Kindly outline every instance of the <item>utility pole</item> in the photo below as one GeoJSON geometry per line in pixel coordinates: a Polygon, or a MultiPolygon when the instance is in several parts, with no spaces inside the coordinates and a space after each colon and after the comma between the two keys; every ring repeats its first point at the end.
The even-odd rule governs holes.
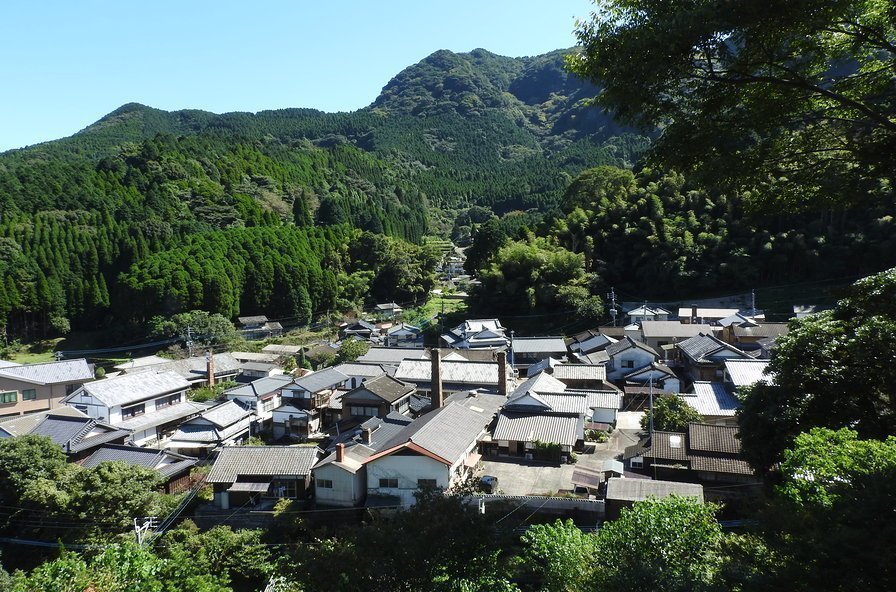
{"type": "Polygon", "coordinates": [[[511,368],[514,368],[515,357],[514,352],[514,345],[515,331],[511,329],[511,339],[510,358],[510,362],[511,368]]]}
{"type": "Polygon", "coordinates": [[[756,317],[756,300],[755,289],[754,289],[752,290],[751,291],[751,306],[752,310],[751,317],[754,318],[756,317]]]}
{"type": "Polygon", "coordinates": [[[616,300],[615,290],[614,287],[611,287],[611,291],[609,295],[608,295],[611,301],[609,313],[612,319],[613,326],[615,327],[617,319],[616,300]]]}
{"type": "Polygon", "coordinates": [[[191,327],[187,325],[186,330],[186,336],[185,345],[187,346],[188,350],[189,357],[193,358],[193,343],[192,338],[191,327]]]}
{"type": "Polygon", "coordinates": [[[143,517],[142,520],[143,520],[142,525],[140,522],[141,518],[134,518],[133,520],[136,538],[138,545],[142,545],[147,531],[154,529],[158,526],[158,517],[143,517]]]}

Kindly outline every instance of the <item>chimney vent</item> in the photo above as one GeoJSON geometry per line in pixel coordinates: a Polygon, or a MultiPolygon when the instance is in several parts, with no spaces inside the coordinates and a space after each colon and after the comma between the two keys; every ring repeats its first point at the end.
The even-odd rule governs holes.
{"type": "Polygon", "coordinates": [[[345,451],[344,443],[340,443],[336,445],[336,462],[340,462],[340,463],[344,461],[345,451]]]}
{"type": "Polygon", "coordinates": [[[209,387],[214,387],[215,383],[215,375],[214,358],[211,350],[206,352],[207,372],[207,381],[209,387]]]}
{"type": "Polygon", "coordinates": [[[370,444],[372,440],[372,432],[373,432],[372,428],[367,427],[363,428],[361,433],[363,444],[370,444]]]}
{"type": "Polygon", "coordinates": [[[696,304],[692,304],[691,311],[691,323],[695,324],[697,323],[698,309],[696,304]]]}
{"type": "Polygon", "coordinates": [[[431,348],[430,353],[432,366],[431,371],[431,400],[430,409],[437,409],[443,406],[444,402],[444,397],[441,370],[441,365],[440,352],[438,348],[431,348]]]}
{"type": "Polygon", "coordinates": [[[506,351],[497,351],[498,371],[498,394],[506,397],[508,393],[507,356],[506,351]]]}

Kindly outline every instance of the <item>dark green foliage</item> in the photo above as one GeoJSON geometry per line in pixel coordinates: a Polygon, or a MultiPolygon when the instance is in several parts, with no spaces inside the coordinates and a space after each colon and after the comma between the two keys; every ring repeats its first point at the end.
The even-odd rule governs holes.
{"type": "MultiPolygon", "coordinates": [[[[699,413],[689,405],[680,397],[675,394],[666,394],[655,398],[653,406],[653,429],[657,431],[680,432],[686,432],[688,423],[702,421],[699,413]]],[[[651,412],[649,411],[641,418],[641,426],[643,430],[649,430],[651,412]]]]}
{"type": "Polygon", "coordinates": [[[780,338],[768,370],[774,375],[774,384],[759,383],[746,393],[739,416],[740,432],[745,456],[755,468],[764,472],[782,459],[781,454],[799,433],[814,427],[842,428],[849,427],[857,431],[861,437],[882,439],[896,432],[896,371],[892,362],[894,341],[896,337],[896,268],[859,280],[852,286],[848,297],[840,301],[834,309],[794,321],[788,334],[780,338]]]}

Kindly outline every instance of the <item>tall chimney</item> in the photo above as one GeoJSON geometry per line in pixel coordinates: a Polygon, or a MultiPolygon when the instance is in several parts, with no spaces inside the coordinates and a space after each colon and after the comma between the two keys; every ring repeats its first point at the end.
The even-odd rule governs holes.
{"type": "Polygon", "coordinates": [[[343,443],[338,443],[336,446],[336,462],[340,462],[340,463],[344,461],[345,452],[345,448],[343,443]]]}
{"type": "Polygon", "coordinates": [[[697,321],[698,309],[696,304],[692,304],[691,311],[691,323],[696,325],[697,321]]]}
{"type": "Polygon", "coordinates": [[[508,394],[507,355],[505,351],[497,351],[498,373],[498,394],[506,397],[508,394]]]}
{"type": "Polygon", "coordinates": [[[209,388],[215,386],[215,375],[214,360],[212,352],[210,350],[206,352],[207,372],[207,380],[209,388]]]}
{"type": "Polygon", "coordinates": [[[372,435],[373,431],[371,427],[366,427],[362,429],[362,442],[365,444],[370,444],[372,441],[372,435]]]}
{"type": "Polygon", "coordinates": [[[432,368],[431,371],[431,400],[430,409],[437,409],[443,406],[444,400],[441,367],[440,352],[438,348],[432,348],[430,352],[432,368]]]}

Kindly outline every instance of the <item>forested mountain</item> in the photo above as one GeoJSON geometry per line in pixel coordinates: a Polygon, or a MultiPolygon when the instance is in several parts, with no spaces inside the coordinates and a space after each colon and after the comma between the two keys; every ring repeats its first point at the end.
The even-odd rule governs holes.
{"type": "MultiPolygon", "coordinates": [[[[229,315],[268,312],[305,320],[311,312],[364,298],[364,293],[338,294],[329,285],[341,274],[370,273],[350,285],[376,285],[377,296],[402,300],[419,295],[422,285],[393,287],[348,259],[326,256],[325,251],[344,251],[358,235],[347,230],[322,236],[309,231],[297,234],[294,227],[345,225],[417,244],[439,218],[450,228],[455,212],[477,204],[500,213],[518,209],[555,210],[574,175],[595,164],[632,165],[648,140],[620,129],[605,112],[585,106],[597,89],[563,71],[563,50],[531,58],[508,58],[479,49],[464,55],[441,50],[393,77],[370,107],[351,113],[329,113],[308,109],[218,114],[195,110],[168,112],[133,103],[122,106],[72,137],[0,154],[0,321],[11,335],[33,337],[64,331],[72,324],[85,328],[144,316],[132,307],[115,306],[115,299],[136,299],[157,312],[172,313],[198,305],[229,315]],[[269,270],[262,283],[287,302],[249,294],[257,288],[242,268],[248,260],[269,270]],[[208,284],[209,268],[226,274],[228,286],[208,284]],[[287,258],[301,254],[307,261],[287,264],[287,258]],[[295,240],[312,242],[295,251],[295,240]],[[244,241],[241,255],[230,250],[244,241]]],[[[392,250],[412,252],[410,245],[392,250]]]]}

